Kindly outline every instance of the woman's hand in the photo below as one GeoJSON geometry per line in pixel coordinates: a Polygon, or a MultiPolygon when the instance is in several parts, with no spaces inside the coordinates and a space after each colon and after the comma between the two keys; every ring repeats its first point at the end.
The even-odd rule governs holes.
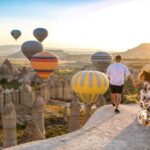
{"type": "Polygon", "coordinates": [[[138,80],[140,81],[135,82],[134,80],[132,84],[133,84],[133,86],[137,88],[138,87],[141,85],[142,85],[142,81],[138,80]]]}

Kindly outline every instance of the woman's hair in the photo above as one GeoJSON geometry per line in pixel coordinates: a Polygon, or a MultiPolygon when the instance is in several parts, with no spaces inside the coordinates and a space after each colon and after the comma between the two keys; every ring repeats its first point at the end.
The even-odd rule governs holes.
{"type": "Polygon", "coordinates": [[[144,79],[142,80],[146,81],[150,82],[150,73],[145,71],[141,71],[140,75],[139,76],[139,80],[144,79]]]}

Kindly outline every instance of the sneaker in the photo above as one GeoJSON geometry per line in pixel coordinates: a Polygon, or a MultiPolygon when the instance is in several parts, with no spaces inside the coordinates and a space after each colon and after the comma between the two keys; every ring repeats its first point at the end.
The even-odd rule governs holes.
{"type": "Polygon", "coordinates": [[[121,112],[117,109],[115,109],[116,114],[117,113],[119,113],[121,112]]]}
{"type": "Polygon", "coordinates": [[[113,108],[115,106],[114,102],[113,104],[112,102],[113,108]]]}

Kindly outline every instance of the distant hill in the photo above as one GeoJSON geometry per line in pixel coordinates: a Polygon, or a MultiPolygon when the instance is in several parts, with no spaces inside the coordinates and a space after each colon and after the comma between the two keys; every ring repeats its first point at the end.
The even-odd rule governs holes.
{"type": "Polygon", "coordinates": [[[7,58],[18,59],[26,59],[26,58],[22,52],[23,51],[19,51],[11,55],[8,55],[7,58]]]}
{"type": "Polygon", "coordinates": [[[69,55],[68,53],[63,51],[64,50],[51,49],[45,49],[45,51],[47,51],[51,53],[53,53],[59,57],[59,58],[63,58],[69,55]]]}
{"type": "MultiPolygon", "coordinates": [[[[150,59],[150,43],[143,43],[134,48],[130,49],[125,52],[116,53],[112,54],[115,55],[119,54],[125,59],[150,59]]],[[[51,52],[55,54],[61,59],[65,60],[65,59],[69,60],[88,61],[86,62],[90,61],[90,59],[91,53],[85,53],[86,51],[85,49],[83,54],[83,51],[82,54],[77,54],[78,53],[71,54],[71,52],[70,51],[66,52],[62,51],[64,50],[59,49],[45,48],[45,51],[47,51],[51,52]]],[[[20,52],[21,46],[19,45],[3,45],[5,46],[0,46],[0,57],[6,57],[7,55],[7,59],[8,58],[25,59],[25,57],[21,51],[20,52]]],[[[92,50],[91,51],[94,53],[92,50]]],[[[81,51],[79,52],[81,53],[81,51]]]]}
{"type": "MultiPolygon", "coordinates": [[[[68,56],[68,54],[64,52],[62,51],[64,50],[50,50],[46,49],[45,51],[47,51],[53,53],[59,57],[60,59],[64,57],[68,56]]],[[[20,52],[17,52],[13,54],[8,56],[8,58],[19,59],[26,59],[26,58],[22,52],[23,51],[18,51],[20,52]]]]}
{"type": "MultiPolygon", "coordinates": [[[[16,59],[14,58],[19,59],[26,59],[26,58],[22,52],[21,51],[21,45],[4,45],[0,46],[0,57],[11,58],[16,59]]],[[[63,50],[50,48],[45,48],[45,51],[51,52],[55,54],[60,58],[62,58],[68,56],[68,53],[64,52],[63,50]]]]}
{"type": "Polygon", "coordinates": [[[150,43],[143,43],[138,46],[134,48],[128,50],[128,51],[120,53],[114,53],[114,55],[120,54],[124,59],[150,59],[150,43]]]}
{"type": "Polygon", "coordinates": [[[0,57],[3,57],[14,54],[15,53],[21,49],[21,46],[19,45],[3,45],[1,46],[0,47],[0,57]]]}
{"type": "Polygon", "coordinates": [[[91,61],[91,54],[71,54],[67,56],[62,59],[69,61],[74,61],[86,63],[90,63],[91,61]]]}

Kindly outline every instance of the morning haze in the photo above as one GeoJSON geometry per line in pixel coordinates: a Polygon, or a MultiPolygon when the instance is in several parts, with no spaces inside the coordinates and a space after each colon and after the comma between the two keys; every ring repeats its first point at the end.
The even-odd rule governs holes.
{"type": "Polygon", "coordinates": [[[0,116],[0,149],[7,148],[10,150],[107,150],[149,150],[150,146],[150,59],[150,20],[150,1],[146,0],[0,0],[0,116]]]}

